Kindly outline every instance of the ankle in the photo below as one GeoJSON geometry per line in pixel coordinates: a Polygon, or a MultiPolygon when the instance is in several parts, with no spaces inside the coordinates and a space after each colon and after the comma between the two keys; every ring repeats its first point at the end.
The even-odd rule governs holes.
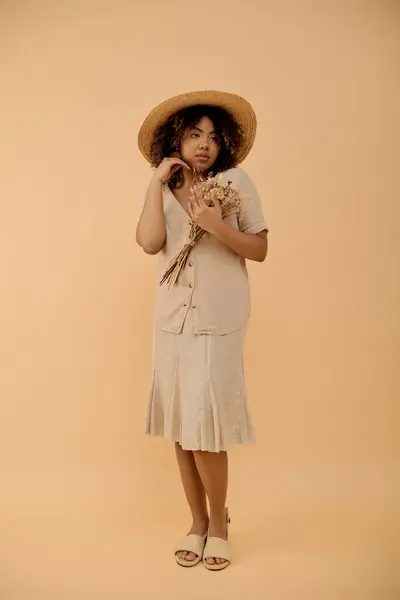
{"type": "Polygon", "coordinates": [[[193,522],[193,526],[199,528],[203,528],[207,529],[209,524],[209,517],[207,513],[202,513],[200,514],[193,514],[192,516],[193,522]]]}
{"type": "Polygon", "coordinates": [[[224,506],[221,510],[221,508],[217,509],[212,509],[210,513],[210,521],[212,522],[221,523],[226,522],[226,510],[224,506]]]}

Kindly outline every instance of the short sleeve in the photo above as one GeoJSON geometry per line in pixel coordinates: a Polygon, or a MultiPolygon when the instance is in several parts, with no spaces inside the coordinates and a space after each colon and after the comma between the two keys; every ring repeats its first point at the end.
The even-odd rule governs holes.
{"type": "Polygon", "coordinates": [[[268,231],[268,226],[265,219],[259,194],[257,189],[250,177],[245,172],[240,169],[238,169],[239,178],[236,186],[241,200],[241,209],[239,217],[239,228],[241,232],[252,234],[257,234],[263,231],[268,231]]]}

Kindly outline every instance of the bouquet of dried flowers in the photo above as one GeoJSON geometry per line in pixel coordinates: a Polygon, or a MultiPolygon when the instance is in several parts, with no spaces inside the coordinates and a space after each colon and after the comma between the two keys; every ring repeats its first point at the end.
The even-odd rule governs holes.
{"type": "MultiPolygon", "coordinates": [[[[207,178],[200,175],[195,175],[193,185],[198,193],[201,194],[205,202],[208,206],[212,206],[214,202],[219,202],[223,219],[233,214],[239,214],[241,206],[239,195],[237,191],[231,187],[232,181],[225,182],[222,173],[214,177],[211,173],[207,178]]],[[[160,286],[167,282],[172,288],[178,281],[180,275],[184,269],[187,263],[189,255],[192,249],[201,239],[206,231],[194,222],[192,222],[189,236],[189,240],[170,264],[164,274],[160,282],[160,286]]]]}

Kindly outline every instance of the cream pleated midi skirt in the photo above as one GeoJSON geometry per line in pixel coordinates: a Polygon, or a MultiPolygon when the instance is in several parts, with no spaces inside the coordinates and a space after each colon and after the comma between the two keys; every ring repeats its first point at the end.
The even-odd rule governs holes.
{"type": "Polygon", "coordinates": [[[181,334],[170,333],[155,329],[154,334],[152,380],[145,425],[145,434],[160,436],[170,441],[179,443],[184,450],[218,452],[227,450],[230,446],[236,444],[253,443],[255,439],[253,425],[248,405],[243,366],[244,330],[225,335],[194,335],[192,311],[189,311],[181,334]]]}

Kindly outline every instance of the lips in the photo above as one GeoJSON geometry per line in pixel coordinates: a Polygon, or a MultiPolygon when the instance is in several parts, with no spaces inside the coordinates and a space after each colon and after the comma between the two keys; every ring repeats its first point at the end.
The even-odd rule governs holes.
{"type": "Polygon", "coordinates": [[[205,153],[201,153],[196,155],[196,158],[198,158],[202,160],[207,160],[211,157],[207,154],[205,153]]]}

